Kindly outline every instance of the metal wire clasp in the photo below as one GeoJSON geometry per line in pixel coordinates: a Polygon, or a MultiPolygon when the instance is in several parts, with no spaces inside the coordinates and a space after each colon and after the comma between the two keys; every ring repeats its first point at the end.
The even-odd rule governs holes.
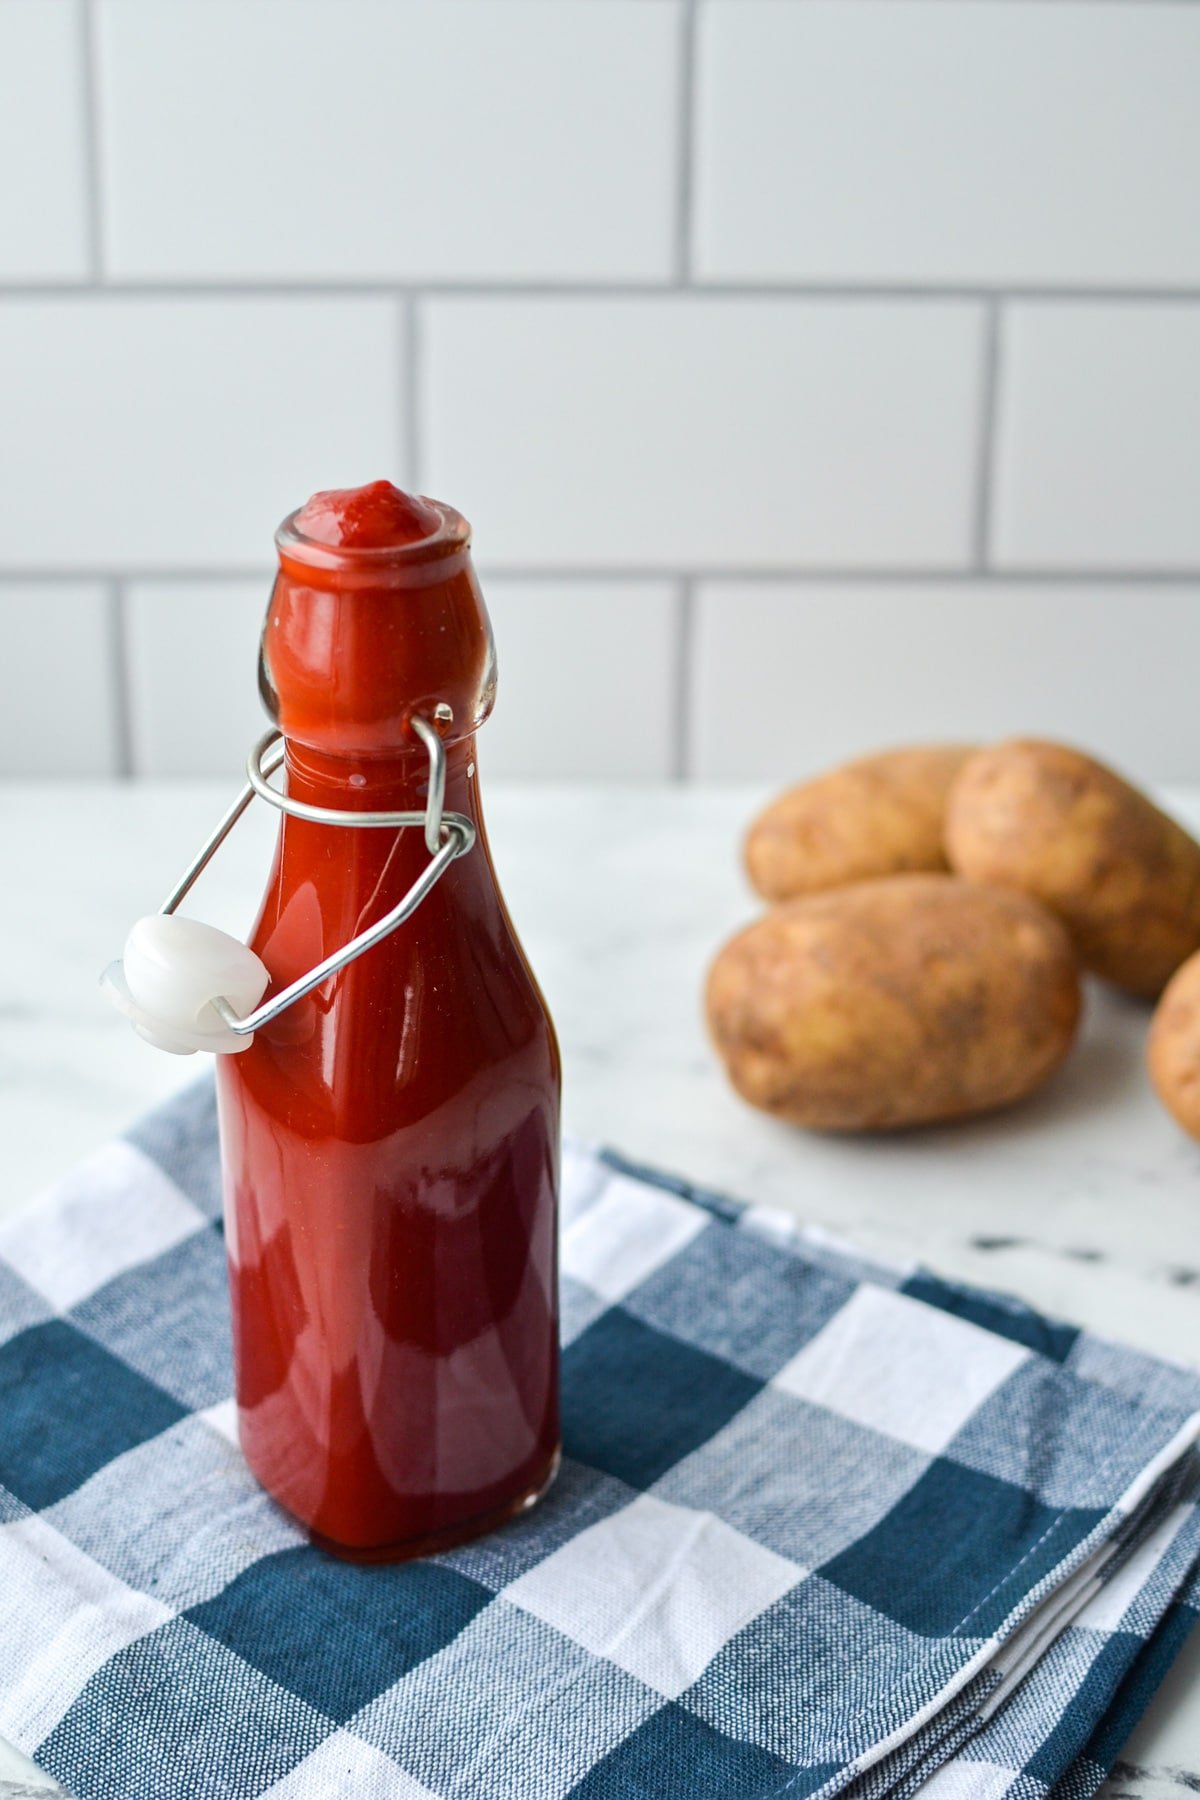
{"type": "Polygon", "coordinates": [[[444,811],[446,764],[444,745],[436,730],[423,717],[413,715],[410,726],[428,751],[429,771],[427,802],[424,812],[350,811],[297,801],[270,785],[269,778],[284,760],[285,750],[281,732],[270,730],[254,746],[247,760],[247,783],[159,908],[160,915],[173,914],[256,795],[286,814],[315,823],[355,828],[400,830],[422,825],[431,860],[403,897],[385,916],[242,1018],[221,996],[210,1003],[228,1029],[239,1037],[251,1035],[389,935],[411,916],[454,860],[473,847],[477,830],[464,814],[444,811]]]}

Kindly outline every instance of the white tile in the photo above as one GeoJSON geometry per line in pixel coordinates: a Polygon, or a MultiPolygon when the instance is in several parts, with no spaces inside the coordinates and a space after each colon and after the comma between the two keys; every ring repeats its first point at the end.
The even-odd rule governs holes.
{"type": "MultiPolygon", "coordinates": [[[[669,585],[648,583],[514,583],[495,578],[483,584],[498,643],[500,678],[496,710],[481,732],[481,762],[486,776],[661,778],[672,772],[676,715],[676,597],[669,585]]],[[[127,593],[126,631],[131,703],[131,738],[135,773],[152,775],[236,774],[250,745],[269,723],[256,688],[258,641],[269,591],[269,577],[256,582],[165,581],[132,583],[127,593]]]]}
{"type": "Polygon", "coordinates": [[[1004,332],[995,481],[994,561],[1001,567],[1171,570],[1200,568],[1200,304],[1017,304],[1008,311],[1004,332]]]}
{"type": "Polygon", "coordinates": [[[983,1402],[1030,1356],[1025,1348],[921,1302],[866,1283],[774,1378],[773,1386],[931,1454],[940,1453],[983,1402]]]}
{"type": "Polygon", "coordinates": [[[844,3],[777,4],[777,0],[718,0],[700,9],[696,241],[698,269],[707,277],[778,280],[1104,284],[1141,287],[1200,279],[1200,219],[1194,174],[1200,159],[1200,15],[1189,5],[1030,4],[844,3]]]}
{"type": "MultiPolygon", "coordinates": [[[[10,678],[4,681],[0,721],[0,775],[112,775],[117,769],[117,729],[113,650],[110,638],[110,598],[105,588],[97,584],[0,583],[0,623],[10,678]]],[[[3,527],[6,540],[12,521],[7,515],[3,527]]]]}
{"type": "Polygon", "coordinates": [[[153,1162],[125,1140],[117,1139],[83,1160],[37,1203],[0,1224],[0,1254],[24,1280],[61,1312],[69,1310],[120,1273],[175,1246],[205,1227],[208,1221],[153,1162]],[[120,1236],[113,1235],[110,1216],[119,1201],[121,1221],[120,1236]]]}
{"type": "Polygon", "coordinates": [[[1090,749],[1142,781],[1200,779],[1200,749],[1193,726],[1195,670],[1200,666],[1200,582],[1195,588],[1020,583],[848,584],[704,583],[697,596],[691,772],[704,777],[758,776],[783,785],[851,756],[902,742],[945,740],[982,741],[1021,733],[1063,738],[1090,749]],[[1152,666],[1152,682],[1137,673],[1152,666]]]}
{"type": "Polygon", "coordinates": [[[258,693],[257,673],[259,640],[270,591],[269,576],[256,583],[185,581],[132,584],[127,592],[125,625],[130,705],[130,735],[134,773],[155,776],[221,775],[237,783],[251,745],[271,724],[258,693]]]}
{"type": "Polygon", "coordinates": [[[600,1199],[562,1236],[561,1270],[615,1305],[702,1232],[710,1219],[701,1209],[668,1192],[616,1174],[606,1184],[600,1199]]]}
{"type": "Polygon", "coordinates": [[[481,733],[481,757],[485,774],[560,779],[584,777],[659,778],[672,774],[678,699],[677,664],[678,602],[673,589],[664,583],[561,581],[514,582],[485,576],[483,586],[497,641],[499,679],[496,708],[481,733]]]}
{"type": "Polygon", "coordinates": [[[677,5],[633,0],[582,0],[556,7],[539,0],[417,0],[401,6],[384,0],[186,0],[100,0],[98,34],[109,267],[121,277],[657,278],[669,273],[675,140],[677,5]]]}
{"type": "Polygon", "coordinates": [[[15,565],[56,568],[272,566],[272,533],[281,517],[319,487],[352,485],[397,471],[400,459],[401,362],[397,310],[388,299],[131,299],[100,296],[90,299],[0,300],[0,391],[5,399],[0,464],[5,496],[4,556],[15,565]]]}
{"type": "Polygon", "coordinates": [[[80,22],[78,3],[45,4],[45,0],[6,0],[0,8],[0,169],[0,279],[82,278],[88,266],[80,22]]]}
{"type": "Polygon", "coordinates": [[[569,567],[766,567],[796,564],[961,566],[967,558],[981,344],[979,310],[969,303],[615,298],[607,299],[441,300],[423,308],[423,419],[426,423],[423,489],[455,498],[474,520],[480,562],[569,567]]]}
{"type": "Polygon", "coordinates": [[[645,1495],[581,1533],[504,1590],[504,1597],[672,1699],[684,1691],[735,1634],[797,1584],[806,1571],[760,1546],[714,1517],[645,1495]]]}

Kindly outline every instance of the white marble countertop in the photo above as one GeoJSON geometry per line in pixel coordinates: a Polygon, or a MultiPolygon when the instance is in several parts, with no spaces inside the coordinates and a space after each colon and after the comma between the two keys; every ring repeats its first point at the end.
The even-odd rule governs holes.
{"type": "MultiPolygon", "coordinates": [[[[1141,1066],[1147,1009],[1095,988],[1090,994],[1081,1042],[1057,1081],[1026,1105],[990,1119],[875,1141],[823,1139],[788,1129],[745,1108],[726,1086],[705,1040],[698,1003],[704,968],[716,945],[757,910],[739,872],[738,836],[762,794],[752,787],[496,786],[489,792],[490,831],[506,894],[557,1021],[565,1059],[567,1129],[749,1199],[779,1205],[872,1249],[1013,1292],[1057,1314],[1176,1358],[1200,1359],[1200,1146],[1186,1140],[1156,1103],[1141,1066]]],[[[95,985],[100,967],[118,953],[131,918],[154,908],[230,796],[226,785],[92,783],[0,786],[0,826],[10,873],[0,892],[5,957],[0,989],[0,1123],[6,1163],[0,1210],[19,1203],[81,1155],[200,1072],[198,1062],[150,1051],[104,1003],[95,985]]],[[[1200,1791],[1200,1633],[1196,1633],[1127,1749],[1109,1790],[1114,1800],[1177,1800],[1200,1791]]],[[[243,934],[264,882],[272,822],[252,811],[187,904],[196,914],[243,934]]],[[[0,1744],[0,1796],[50,1793],[31,1765],[0,1744]]],[[[1200,825],[1200,795],[1175,795],[1175,810],[1200,825]]]]}

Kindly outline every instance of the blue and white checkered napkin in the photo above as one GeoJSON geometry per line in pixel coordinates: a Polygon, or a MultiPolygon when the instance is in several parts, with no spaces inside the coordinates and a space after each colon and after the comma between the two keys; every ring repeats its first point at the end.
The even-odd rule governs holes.
{"type": "Polygon", "coordinates": [[[258,1489],[235,1450],[211,1089],[195,1090],[93,1159],[0,1236],[0,1728],[83,1800],[269,1795],[278,1800],[557,1800],[908,1796],[919,1787],[939,1800],[1080,1800],[1098,1784],[1200,1608],[1199,1376],[1044,1320],[1021,1305],[915,1272],[871,1266],[783,1221],[586,1153],[567,1157],[564,1251],[566,1460],[554,1490],[534,1512],[483,1541],[414,1565],[360,1568],[327,1559],[258,1489]]]}

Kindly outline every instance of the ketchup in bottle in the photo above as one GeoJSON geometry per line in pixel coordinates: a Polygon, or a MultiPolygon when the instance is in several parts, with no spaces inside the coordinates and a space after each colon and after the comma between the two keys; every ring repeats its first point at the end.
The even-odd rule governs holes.
{"type": "MultiPolygon", "coordinates": [[[[268,708],[285,737],[288,797],[338,810],[424,810],[430,759],[409,721],[419,714],[441,734],[446,754],[445,809],[467,815],[478,833],[404,924],[259,1031],[244,1054],[217,1058],[240,1437],[248,1463],[266,1489],[330,1552],[356,1560],[400,1560],[483,1533],[534,1501],[552,1479],[559,1455],[556,1245],[560,1064],[553,1026],[501,899],[480,812],[474,731],[491,709],[495,682],[491,628],[469,557],[469,525],[454,509],[381,483],[315,496],[277,534],[280,564],[263,633],[260,681],[268,708]]],[[[351,828],[284,815],[269,886],[249,944],[269,970],[275,992],[393,908],[430,860],[422,831],[351,828]]]]}

